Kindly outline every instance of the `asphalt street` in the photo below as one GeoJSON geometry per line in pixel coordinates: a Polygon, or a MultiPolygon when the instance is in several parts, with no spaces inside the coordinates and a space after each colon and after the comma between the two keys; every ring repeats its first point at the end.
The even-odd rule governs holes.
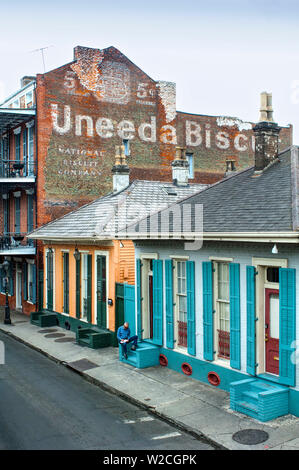
{"type": "Polygon", "coordinates": [[[51,360],[1,332],[0,339],[5,345],[5,364],[0,366],[0,450],[95,450],[135,450],[139,449],[152,450],[213,450],[212,446],[188,435],[118,397],[102,390],[67,368],[51,360]]]}

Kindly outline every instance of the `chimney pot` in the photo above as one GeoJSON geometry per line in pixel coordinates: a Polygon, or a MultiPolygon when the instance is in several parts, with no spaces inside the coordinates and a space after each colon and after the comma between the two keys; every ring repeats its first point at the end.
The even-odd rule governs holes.
{"type": "Polygon", "coordinates": [[[188,184],[189,172],[189,163],[187,159],[186,158],[186,148],[182,147],[176,147],[176,155],[175,159],[172,163],[172,178],[176,185],[182,186],[186,186],[188,184]]]}
{"type": "Polygon", "coordinates": [[[115,163],[112,169],[113,177],[113,192],[117,192],[121,191],[126,188],[129,184],[129,176],[130,170],[126,162],[125,148],[122,144],[122,146],[115,146],[115,163]]]}

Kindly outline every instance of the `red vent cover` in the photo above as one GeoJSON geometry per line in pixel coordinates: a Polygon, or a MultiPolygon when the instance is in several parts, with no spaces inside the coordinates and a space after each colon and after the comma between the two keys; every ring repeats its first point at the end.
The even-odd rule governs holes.
{"type": "Polygon", "coordinates": [[[220,378],[218,374],[215,372],[209,372],[207,377],[210,384],[214,386],[219,386],[220,382],[220,378]]]}
{"type": "Polygon", "coordinates": [[[192,373],[192,367],[187,363],[183,363],[181,367],[182,370],[184,374],[189,375],[193,374],[192,373]]]}
{"type": "Polygon", "coordinates": [[[159,361],[160,365],[166,367],[168,365],[168,361],[167,357],[163,354],[160,354],[159,357],[159,361]]]}

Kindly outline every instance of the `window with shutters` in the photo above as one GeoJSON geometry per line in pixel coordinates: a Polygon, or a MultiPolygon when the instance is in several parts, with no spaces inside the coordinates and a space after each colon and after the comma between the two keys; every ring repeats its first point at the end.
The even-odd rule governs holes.
{"type": "Polygon", "coordinates": [[[9,199],[7,198],[8,199],[3,199],[3,209],[4,227],[4,235],[8,234],[10,230],[9,229],[9,199]]]}
{"type": "Polygon", "coordinates": [[[186,261],[176,261],[176,296],[177,318],[177,345],[186,348],[187,346],[187,291],[186,268],[186,261]]]}
{"type": "Polygon", "coordinates": [[[216,329],[216,339],[217,343],[216,345],[218,358],[226,359],[230,359],[230,309],[229,286],[229,262],[213,262],[214,270],[214,301],[216,313],[216,319],[215,323],[216,329]]]}
{"type": "Polygon", "coordinates": [[[20,156],[21,152],[20,154],[21,149],[20,142],[20,133],[15,135],[15,159],[16,161],[20,161],[20,156]]]}

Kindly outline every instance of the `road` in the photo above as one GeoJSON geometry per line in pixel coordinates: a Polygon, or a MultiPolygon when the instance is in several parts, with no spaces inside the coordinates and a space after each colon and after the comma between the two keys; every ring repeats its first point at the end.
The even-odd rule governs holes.
{"type": "Polygon", "coordinates": [[[139,449],[152,450],[213,450],[212,446],[200,441],[151,415],[117,396],[107,393],[64,366],[56,363],[39,353],[0,332],[0,339],[5,345],[5,364],[0,366],[0,450],[70,450],[95,449],[114,450],[119,449],[135,450],[139,449]]]}

